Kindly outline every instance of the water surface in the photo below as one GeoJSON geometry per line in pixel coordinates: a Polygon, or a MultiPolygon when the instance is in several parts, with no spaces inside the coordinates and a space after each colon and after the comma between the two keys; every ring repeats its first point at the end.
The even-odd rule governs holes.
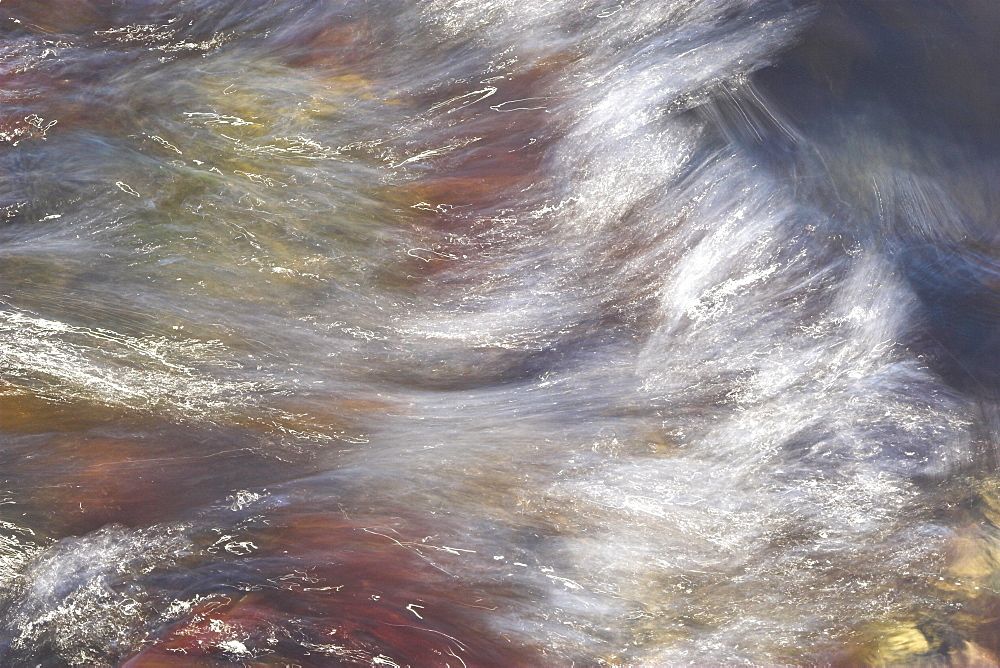
{"type": "Polygon", "coordinates": [[[980,664],[996,663],[1000,500],[994,448],[1000,431],[1000,266],[997,206],[997,7],[991,2],[493,1],[26,0],[0,4],[0,583],[0,664],[48,666],[401,665],[980,664]]]}

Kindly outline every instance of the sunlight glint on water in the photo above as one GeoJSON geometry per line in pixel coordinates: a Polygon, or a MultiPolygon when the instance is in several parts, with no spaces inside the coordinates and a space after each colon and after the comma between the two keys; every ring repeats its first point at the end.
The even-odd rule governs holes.
{"type": "Polygon", "coordinates": [[[53,666],[738,664],[980,664],[997,662],[998,484],[994,473],[1000,385],[1000,238],[995,225],[997,139],[994,34],[1000,15],[990,2],[524,2],[481,0],[271,2],[188,0],[17,0],[0,4],[0,512],[0,664],[53,666]]]}

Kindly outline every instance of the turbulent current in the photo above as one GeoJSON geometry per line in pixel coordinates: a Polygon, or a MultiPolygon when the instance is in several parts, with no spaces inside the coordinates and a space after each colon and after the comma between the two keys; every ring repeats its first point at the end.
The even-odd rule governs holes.
{"type": "Polygon", "coordinates": [[[15,667],[629,665],[994,665],[1000,646],[1000,230],[996,214],[1000,191],[1000,6],[993,0],[2,0],[0,21],[0,665],[15,667]]]}

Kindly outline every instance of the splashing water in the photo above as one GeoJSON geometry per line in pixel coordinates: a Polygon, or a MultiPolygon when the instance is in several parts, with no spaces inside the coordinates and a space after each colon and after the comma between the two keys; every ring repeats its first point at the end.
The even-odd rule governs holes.
{"type": "Polygon", "coordinates": [[[997,227],[997,6],[991,2],[592,1],[336,0],[302,3],[259,0],[17,0],[0,3],[0,583],[0,664],[38,666],[748,664],[987,664],[997,662],[1000,496],[994,449],[1000,431],[1000,234],[997,227]]]}

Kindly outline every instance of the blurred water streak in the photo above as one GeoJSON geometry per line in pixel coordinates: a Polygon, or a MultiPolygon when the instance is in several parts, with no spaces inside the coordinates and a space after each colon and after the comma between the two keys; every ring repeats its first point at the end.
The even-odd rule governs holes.
{"type": "Polygon", "coordinates": [[[0,664],[47,666],[683,664],[983,665],[1000,653],[1000,497],[994,450],[1000,430],[1000,233],[996,223],[999,6],[989,0],[880,2],[710,1],[319,0],[5,0],[0,17],[0,664]]]}

